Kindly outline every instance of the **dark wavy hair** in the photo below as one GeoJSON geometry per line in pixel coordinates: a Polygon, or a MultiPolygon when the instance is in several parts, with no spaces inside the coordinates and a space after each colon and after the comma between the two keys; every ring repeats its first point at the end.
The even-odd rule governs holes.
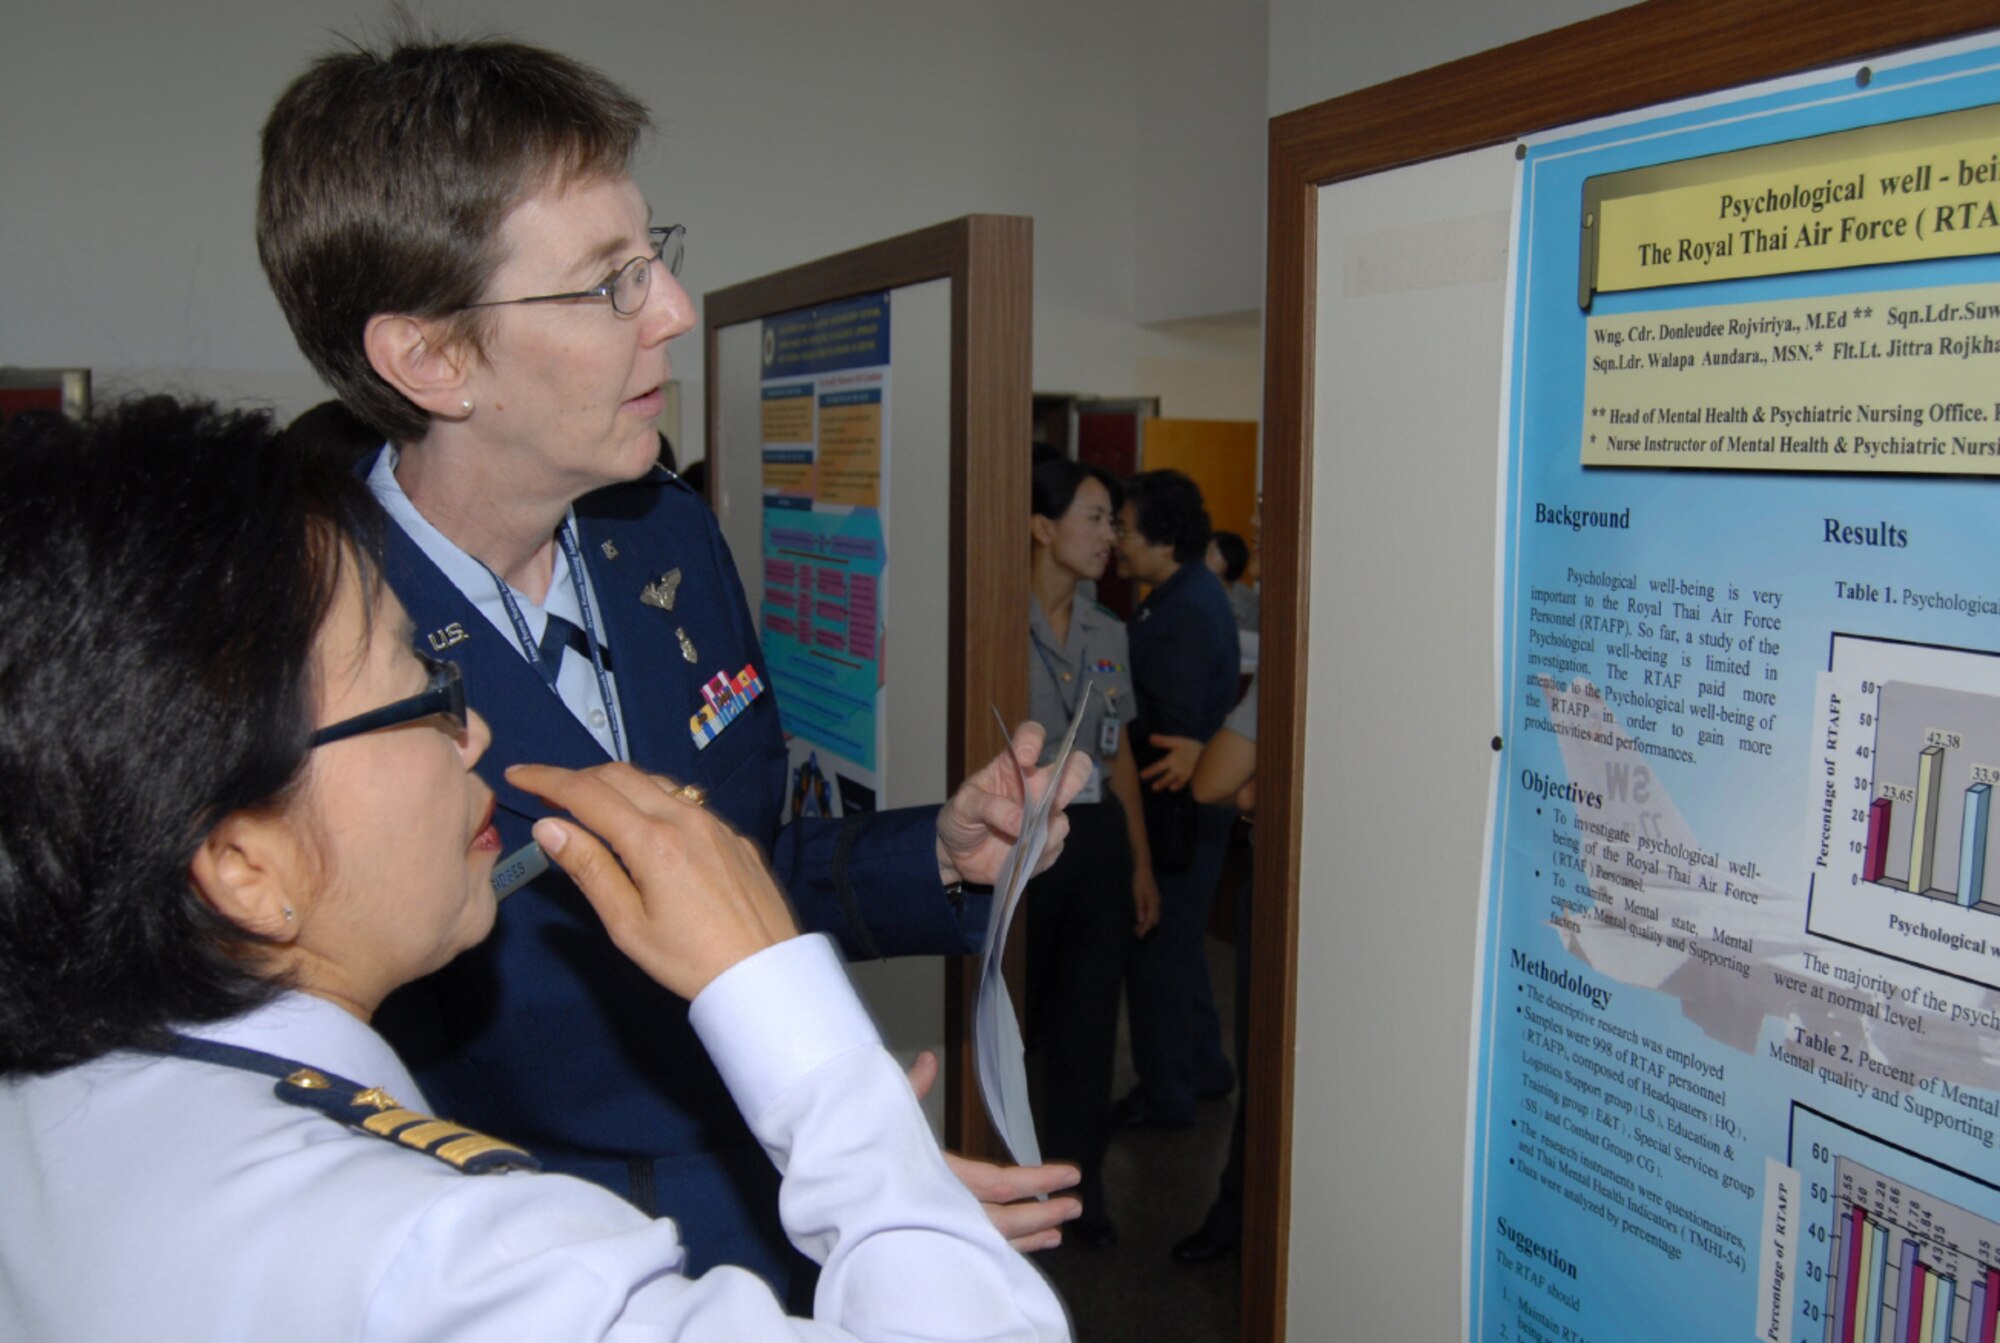
{"type": "Polygon", "coordinates": [[[1133,505],[1137,530],[1150,543],[1172,545],[1175,561],[1182,564],[1201,561],[1211,534],[1211,522],[1198,486],[1185,474],[1168,468],[1140,473],[1126,482],[1126,500],[1133,505]]]}
{"type": "Polygon", "coordinates": [[[1212,533],[1211,540],[1216,547],[1224,563],[1224,572],[1222,576],[1227,583],[1233,584],[1240,579],[1248,565],[1249,557],[1248,545],[1240,534],[1226,530],[1217,530],[1212,533]]]}
{"type": "Polygon", "coordinates": [[[1084,480],[1095,479],[1107,488],[1114,514],[1122,504],[1123,488],[1114,475],[1098,467],[1059,457],[1036,461],[1032,470],[1032,513],[1057,521],[1067,512],[1084,480]]]}
{"type": "Polygon", "coordinates": [[[268,417],[156,397],[128,403],[87,424],[43,421],[0,434],[0,777],[8,781],[0,818],[0,1073],[52,1071],[127,1045],[156,1044],[170,1025],[226,1019],[266,999],[279,987],[255,970],[261,940],[212,910],[192,887],[189,862],[213,823],[230,813],[283,807],[301,778],[314,716],[313,647],[347,557],[359,556],[365,591],[373,593],[381,526],[378,508],[359,479],[273,448],[276,433],[268,417]]]}
{"type": "Polygon", "coordinates": [[[462,309],[481,299],[499,261],[498,233],[506,214],[544,186],[625,171],[650,120],[644,105],[596,71],[555,53],[511,41],[427,42],[411,36],[384,52],[357,46],[319,58],[284,91],[263,127],[256,232],[263,266],[303,353],[351,411],[375,431],[398,443],[422,438],[430,416],[377,375],[363,347],[366,324],[380,313],[451,319],[451,338],[478,354],[489,313],[462,309]]]}

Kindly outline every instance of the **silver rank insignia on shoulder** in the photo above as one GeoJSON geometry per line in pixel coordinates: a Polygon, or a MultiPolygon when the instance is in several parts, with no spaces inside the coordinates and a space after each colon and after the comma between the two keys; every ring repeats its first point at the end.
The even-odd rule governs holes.
{"type": "Polygon", "coordinates": [[[611,539],[605,539],[600,546],[601,551],[607,561],[616,559],[619,552],[611,539]]]}
{"type": "Polygon", "coordinates": [[[642,588],[641,601],[645,604],[667,612],[673,611],[682,577],[682,571],[677,567],[660,576],[657,582],[648,583],[642,588]]]}
{"type": "Polygon", "coordinates": [[[695,663],[698,659],[698,653],[695,645],[686,632],[684,628],[677,627],[675,631],[683,657],[689,663],[695,663]]]}

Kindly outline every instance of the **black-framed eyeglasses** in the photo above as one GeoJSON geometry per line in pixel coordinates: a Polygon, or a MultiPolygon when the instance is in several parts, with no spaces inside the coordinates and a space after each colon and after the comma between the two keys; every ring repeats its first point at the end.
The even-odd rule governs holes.
{"type": "Polygon", "coordinates": [[[602,283],[587,290],[467,304],[460,309],[592,299],[608,299],[616,313],[622,316],[633,316],[641,310],[649,291],[652,267],[655,262],[665,265],[671,275],[678,276],[684,255],[685,225],[649,227],[654,246],[651,254],[633,257],[602,283]]]}
{"type": "Polygon", "coordinates": [[[449,717],[462,733],[468,726],[467,711],[460,670],[455,662],[437,660],[417,651],[417,656],[428,674],[428,684],[422,692],[313,731],[307,746],[314,748],[354,736],[436,715],[449,717]]]}

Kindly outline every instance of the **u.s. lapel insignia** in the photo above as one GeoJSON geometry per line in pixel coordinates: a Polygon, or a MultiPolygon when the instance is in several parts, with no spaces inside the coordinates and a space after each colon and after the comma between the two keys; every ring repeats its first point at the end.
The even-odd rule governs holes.
{"type": "Polygon", "coordinates": [[[681,570],[677,567],[661,576],[657,582],[647,583],[641,591],[641,600],[645,604],[667,612],[673,611],[682,577],[681,570]]]}
{"type": "Polygon", "coordinates": [[[615,560],[619,553],[613,541],[607,538],[601,542],[601,551],[607,561],[615,560]]]}
{"type": "Polygon", "coordinates": [[[675,631],[683,657],[689,663],[695,663],[698,659],[698,653],[695,645],[688,635],[684,628],[677,627],[675,631]]]}

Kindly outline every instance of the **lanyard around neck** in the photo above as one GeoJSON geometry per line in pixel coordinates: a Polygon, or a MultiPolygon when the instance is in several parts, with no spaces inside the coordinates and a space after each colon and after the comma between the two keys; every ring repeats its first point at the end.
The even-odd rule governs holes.
{"type": "MultiPolygon", "coordinates": [[[[613,742],[613,756],[621,761],[626,759],[618,710],[615,703],[597,632],[580,550],[566,519],[555,534],[567,560],[568,573],[578,604],[585,634],[613,742]]],[[[523,656],[560,699],[560,691],[554,678],[546,667],[537,642],[508,584],[481,561],[494,581],[501,600],[514,626],[523,656]]]]}

